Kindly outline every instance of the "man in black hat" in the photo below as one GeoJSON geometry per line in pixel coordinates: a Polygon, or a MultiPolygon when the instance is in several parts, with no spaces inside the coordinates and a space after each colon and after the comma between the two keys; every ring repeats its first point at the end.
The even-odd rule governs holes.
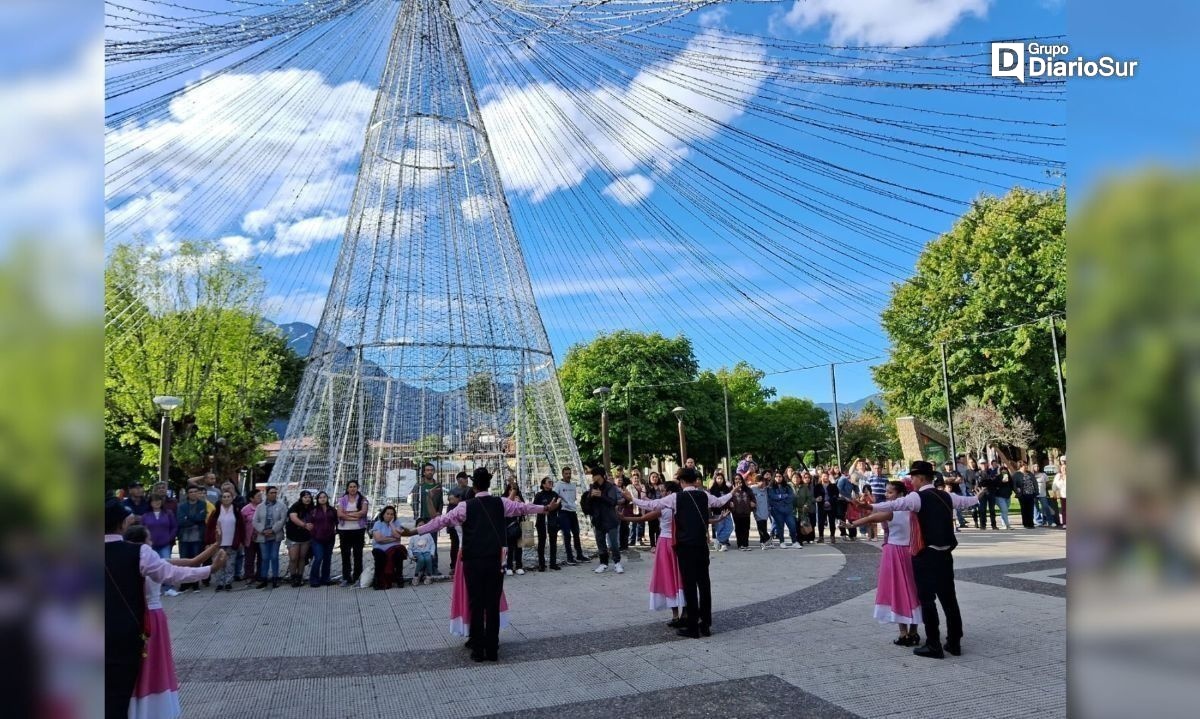
{"type": "Polygon", "coordinates": [[[932,658],[943,658],[945,650],[956,656],[961,654],[962,621],[954,586],[952,550],[957,546],[954,528],[954,509],[967,509],[979,503],[978,495],[969,497],[944,492],[934,488],[935,472],[931,463],[917,460],[910,467],[909,475],[916,490],[896,500],[872,504],[873,511],[915,511],[925,547],[912,558],[915,579],[925,625],[926,644],[913,650],[915,655],[932,658]],[[940,639],[939,620],[935,600],[940,601],[946,615],[947,631],[946,644],[942,645],[940,639]]]}
{"type": "Polygon", "coordinates": [[[467,591],[470,615],[468,648],[474,661],[498,661],[500,600],[503,587],[502,552],[507,543],[505,530],[507,517],[555,511],[560,507],[557,499],[544,506],[516,502],[489,494],[492,475],[485,467],[478,467],[472,473],[473,497],[458,504],[454,509],[412,530],[404,529],[403,536],[435,533],[443,527],[462,527],[462,558],[458,568],[463,574],[467,591]]]}
{"type": "Polygon", "coordinates": [[[686,607],[686,626],[678,631],[679,635],[693,638],[711,635],[711,587],[709,573],[709,552],[708,533],[710,510],[722,507],[734,497],[733,492],[717,497],[704,490],[698,471],[686,466],[677,475],[683,491],[672,493],[661,499],[641,499],[629,497],[634,504],[646,510],[672,509],[674,526],[674,547],[680,571],[686,607]]]}
{"type": "Polygon", "coordinates": [[[145,640],[144,629],[145,600],[144,579],[149,578],[162,584],[181,584],[209,578],[211,572],[218,571],[225,565],[228,556],[222,551],[215,556],[210,566],[192,568],[176,566],[163,559],[147,544],[136,545],[124,541],[123,533],[133,521],[134,514],[119,500],[108,499],[105,506],[105,719],[125,719],[141,667],[145,640]]]}

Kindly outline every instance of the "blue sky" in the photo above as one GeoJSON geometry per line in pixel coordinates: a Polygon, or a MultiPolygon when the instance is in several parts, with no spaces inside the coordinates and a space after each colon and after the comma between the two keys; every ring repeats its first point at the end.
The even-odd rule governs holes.
{"type": "MultiPolygon", "coordinates": [[[[1154,14],[1144,4],[1135,12],[1113,3],[1107,12],[1097,3],[1095,12],[1065,9],[1063,3],[1040,0],[1001,3],[978,0],[948,0],[938,4],[954,19],[945,22],[933,17],[924,42],[974,41],[1023,36],[1070,33],[1073,47],[1087,54],[1110,52],[1119,55],[1122,48],[1136,46],[1144,64],[1139,79],[1120,83],[1100,81],[1072,81],[1070,95],[1071,190],[1084,187],[1107,167],[1136,164],[1151,156],[1171,161],[1196,155],[1193,140],[1186,134],[1186,113],[1153,113],[1152,94],[1177,85],[1183,64],[1184,28],[1195,24],[1178,22],[1179,43],[1141,26],[1154,14]],[[1158,131],[1116,136],[1125,122],[1157,127],[1158,131]],[[1081,118],[1103,106],[1104,117],[1115,122],[1090,124],[1081,118]],[[1120,27],[1123,37],[1092,35],[1120,27]],[[1114,91],[1129,100],[1116,103],[1106,101],[1114,91]]],[[[54,22],[37,42],[10,22],[0,26],[0,37],[17,62],[6,64],[2,77],[6,91],[31,77],[52,78],[78,74],[79,57],[69,50],[91,42],[95,48],[99,32],[95,24],[54,22]]],[[[809,26],[791,28],[796,38],[817,42],[833,41],[839,32],[860,32],[854,42],[890,26],[886,13],[904,9],[904,3],[859,2],[850,16],[832,10],[809,26]]],[[[272,289],[283,287],[292,299],[307,291],[316,302],[323,292],[321,267],[331,273],[334,241],[317,247],[289,261],[264,265],[272,289]]],[[[568,343],[579,340],[584,329],[577,320],[580,302],[548,298],[540,303],[554,348],[560,359],[568,343]]],[[[828,369],[820,369],[775,375],[767,380],[783,394],[806,396],[822,402],[829,399],[828,369]]],[[[787,342],[784,336],[778,348],[771,343],[736,349],[754,364],[769,355],[794,355],[794,362],[772,356],[770,367],[781,368],[807,365],[803,342],[787,342]]],[[[848,401],[873,392],[866,363],[839,367],[839,396],[848,401]]],[[[725,19],[731,29],[764,33],[771,8],[737,6],[725,19]]],[[[722,344],[721,337],[694,337],[702,366],[725,364],[734,351],[725,346],[719,353],[708,349],[722,344]]],[[[535,285],[548,288],[555,267],[545,255],[528,258],[535,285]]],[[[63,7],[82,9],[79,3],[17,3],[25,13],[53,12],[60,18],[63,7]]],[[[884,346],[879,333],[851,331],[865,351],[884,346]]],[[[913,213],[912,222],[941,231],[950,225],[946,219],[913,213]]],[[[980,189],[967,184],[943,188],[954,196],[974,196],[980,189]]],[[[725,247],[713,245],[713,254],[732,264],[738,261],[725,247]]],[[[630,236],[628,241],[642,247],[663,238],[630,236]]],[[[672,334],[671,317],[663,317],[659,329],[672,334]]],[[[521,205],[528,197],[513,200],[521,230],[521,205]]],[[[528,240],[531,255],[542,245],[535,236],[528,240]]],[[[810,3],[819,10],[840,4],[810,3]]],[[[6,216],[7,229],[14,228],[14,220],[6,216]]],[[[826,324],[835,324],[827,316],[819,319],[826,324]]],[[[752,257],[747,270],[752,272],[755,262],[752,257]]],[[[698,242],[710,240],[697,233],[698,242]]],[[[920,28],[905,28],[920,35],[920,28]]]]}

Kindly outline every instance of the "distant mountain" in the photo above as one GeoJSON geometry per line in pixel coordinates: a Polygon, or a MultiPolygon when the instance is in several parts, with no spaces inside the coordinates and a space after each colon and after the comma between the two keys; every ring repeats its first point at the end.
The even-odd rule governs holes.
{"type": "MultiPolygon", "coordinates": [[[[881,393],[876,393],[852,402],[838,402],[838,410],[843,413],[849,410],[854,412],[858,412],[869,402],[873,402],[883,409],[884,403],[881,393]]],[[[816,403],[816,406],[826,410],[830,415],[831,419],[833,414],[833,403],[816,403]]]]}
{"type": "MultiPolygon", "coordinates": [[[[420,388],[398,381],[392,382],[388,394],[387,371],[367,359],[363,364],[363,378],[374,380],[365,382],[367,414],[370,419],[365,429],[368,436],[377,436],[381,427],[382,407],[389,406],[393,424],[399,413],[400,423],[389,435],[395,442],[412,442],[421,438],[422,415],[425,428],[445,428],[467,426],[471,421],[466,387],[448,391],[426,390],[423,394],[420,388]]],[[[277,325],[263,320],[281,332],[292,350],[302,357],[307,357],[318,334],[318,329],[302,321],[277,325]]],[[[352,367],[354,363],[354,354],[346,349],[335,358],[335,366],[352,367]]],[[[289,417],[282,417],[272,421],[271,426],[280,436],[284,436],[289,417]]],[[[494,420],[500,427],[506,426],[511,420],[511,408],[504,408],[494,420]]],[[[511,395],[513,388],[511,384],[499,382],[496,389],[503,396],[511,395]]]]}

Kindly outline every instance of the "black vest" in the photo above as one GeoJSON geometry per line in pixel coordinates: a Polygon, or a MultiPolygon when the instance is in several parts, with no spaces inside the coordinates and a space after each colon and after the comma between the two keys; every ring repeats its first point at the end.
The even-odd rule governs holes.
{"type": "Polygon", "coordinates": [[[506,519],[502,498],[488,495],[466,500],[466,518],[462,525],[462,552],[464,559],[473,559],[498,560],[501,554],[502,548],[506,546],[505,535],[506,519]]]}
{"type": "Polygon", "coordinates": [[[674,519],[675,526],[674,531],[675,543],[680,545],[708,547],[708,526],[707,521],[709,517],[708,494],[703,491],[685,491],[677,492],[674,519]]]}
{"type": "Polygon", "coordinates": [[[106,656],[126,660],[134,656],[140,656],[143,649],[142,633],[144,626],[145,605],[144,582],[140,568],[140,546],[122,541],[105,543],[105,638],[106,656]]]}
{"type": "Polygon", "coordinates": [[[953,548],[958,547],[953,527],[954,521],[952,498],[935,488],[927,490],[920,491],[918,496],[922,499],[921,508],[917,516],[924,544],[928,546],[939,546],[953,548]]]}

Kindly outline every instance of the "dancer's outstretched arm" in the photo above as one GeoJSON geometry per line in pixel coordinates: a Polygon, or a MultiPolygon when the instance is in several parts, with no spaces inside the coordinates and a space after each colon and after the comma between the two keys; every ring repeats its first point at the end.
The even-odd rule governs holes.
{"type": "Polygon", "coordinates": [[[877,511],[866,516],[855,520],[850,523],[853,527],[860,527],[870,523],[879,523],[889,521],[893,518],[893,512],[889,511],[877,511]]]}

